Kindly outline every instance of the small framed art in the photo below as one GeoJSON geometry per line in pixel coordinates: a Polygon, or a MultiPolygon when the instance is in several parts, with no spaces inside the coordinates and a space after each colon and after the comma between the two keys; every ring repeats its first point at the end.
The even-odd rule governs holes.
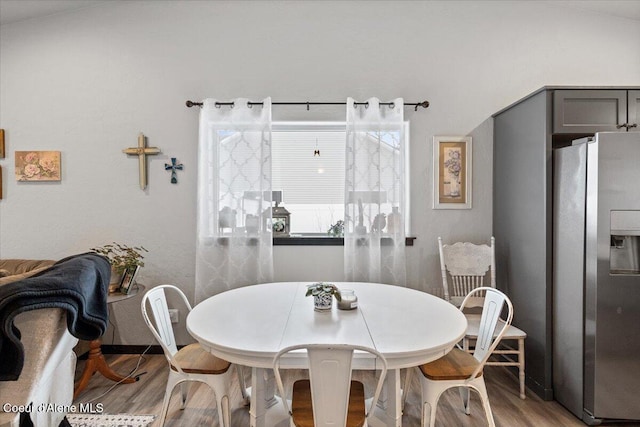
{"type": "Polygon", "coordinates": [[[136,277],[140,269],[140,266],[136,266],[135,268],[131,268],[125,271],[123,275],[119,290],[123,294],[129,294],[135,282],[136,277]]]}
{"type": "Polygon", "coordinates": [[[433,145],[434,185],[434,192],[433,209],[472,209],[472,138],[468,136],[433,136],[433,145]]]}
{"type": "Polygon", "coordinates": [[[61,181],[61,155],[60,151],[15,151],[15,176],[17,181],[61,181]]]}
{"type": "Polygon", "coordinates": [[[5,135],[4,129],[0,129],[0,159],[6,158],[5,157],[5,138],[4,133],[5,135]]]}

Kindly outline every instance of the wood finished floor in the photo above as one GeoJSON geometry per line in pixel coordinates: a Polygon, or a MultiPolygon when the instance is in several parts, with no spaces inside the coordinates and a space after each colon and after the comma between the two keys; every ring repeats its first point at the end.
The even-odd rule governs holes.
{"type": "MultiPolygon", "coordinates": [[[[485,367],[485,379],[496,425],[500,427],[584,426],[584,424],[555,401],[547,402],[528,392],[525,401],[519,398],[516,378],[503,367],[485,367]]],[[[168,372],[167,363],[164,355],[145,355],[137,372],[145,372],[137,383],[117,386],[107,393],[114,383],[95,373],[88,386],[74,403],[86,403],[93,399],[95,403],[103,403],[105,413],[160,414],[168,372]]],[[[165,426],[169,427],[188,426],[219,426],[213,393],[206,385],[193,384],[189,392],[186,410],[179,410],[178,387],[173,393],[165,426]]],[[[458,392],[454,389],[445,392],[438,405],[436,426],[456,426],[471,427],[487,425],[478,397],[472,392],[472,408],[470,417],[464,414],[458,392]]],[[[411,387],[402,420],[404,427],[420,427],[419,386],[414,374],[414,383],[411,387]]],[[[232,383],[231,398],[231,417],[232,427],[249,427],[249,408],[242,405],[237,379],[232,383]]],[[[127,374],[135,368],[139,359],[138,355],[106,355],[107,361],[118,373],[127,374]]],[[[365,380],[368,396],[372,391],[367,377],[371,374],[357,372],[356,379],[365,380]]],[[[76,371],[76,380],[80,377],[85,361],[79,360],[76,371]]],[[[640,426],[636,424],[624,423],[615,426],[640,426]]],[[[151,427],[161,427],[157,419],[151,427]]]]}

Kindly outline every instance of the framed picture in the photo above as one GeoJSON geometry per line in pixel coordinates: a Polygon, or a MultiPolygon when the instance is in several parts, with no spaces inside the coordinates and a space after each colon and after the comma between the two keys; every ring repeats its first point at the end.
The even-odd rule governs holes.
{"type": "Polygon", "coordinates": [[[135,268],[131,268],[125,271],[122,278],[119,289],[122,294],[129,294],[135,281],[135,279],[140,269],[140,266],[136,266],[135,268]]]}
{"type": "Polygon", "coordinates": [[[4,129],[0,129],[0,159],[5,158],[5,134],[4,129]]]}
{"type": "Polygon", "coordinates": [[[15,176],[17,181],[61,181],[61,176],[60,151],[15,151],[15,176]]]}
{"type": "Polygon", "coordinates": [[[467,136],[433,136],[434,189],[433,209],[472,209],[472,138],[467,136]]]}

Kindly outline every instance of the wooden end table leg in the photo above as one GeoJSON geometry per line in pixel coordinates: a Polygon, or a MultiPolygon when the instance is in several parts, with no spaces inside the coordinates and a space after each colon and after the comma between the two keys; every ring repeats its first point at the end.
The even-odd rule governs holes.
{"type": "Polygon", "coordinates": [[[106,362],[105,358],[101,351],[101,339],[90,341],[90,348],[88,358],[81,377],[76,386],[74,392],[74,400],[85,389],[94,373],[98,372],[106,378],[116,382],[127,384],[132,383],[137,381],[137,378],[131,377],[128,378],[120,375],[113,371],[106,362]]]}

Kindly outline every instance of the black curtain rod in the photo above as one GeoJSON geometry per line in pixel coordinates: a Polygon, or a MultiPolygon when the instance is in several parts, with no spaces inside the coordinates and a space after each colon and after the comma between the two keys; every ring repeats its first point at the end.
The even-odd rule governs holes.
{"type": "MultiPolygon", "coordinates": [[[[272,105],[306,105],[308,110],[311,105],[346,105],[346,102],[272,102],[272,105]]],[[[405,103],[404,106],[415,106],[414,111],[417,111],[419,106],[426,109],[430,105],[428,101],[424,101],[419,103],[405,103]]],[[[203,102],[193,102],[187,99],[186,106],[190,108],[194,106],[203,106],[203,102]]],[[[235,102],[216,102],[216,107],[225,106],[233,106],[235,102]]],[[[248,106],[259,105],[263,105],[263,102],[253,102],[249,101],[248,106]]],[[[363,105],[368,106],[369,102],[355,102],[354,105],[363,105]]],[[[384,103],[380,103],[380,105],[386,105],[393,106],[394,102],[388,102],[384,103]]]]}

